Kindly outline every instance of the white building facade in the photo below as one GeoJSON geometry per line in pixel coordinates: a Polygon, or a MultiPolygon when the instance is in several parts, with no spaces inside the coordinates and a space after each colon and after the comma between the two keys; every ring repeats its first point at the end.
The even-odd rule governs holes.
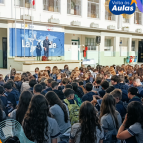
{"type": "MultiPolygon", "coordinates": [[[[135,13],[128,19],[128,15],[118,16],[112,14],[108,12],[109,6],[108,7],[109,0],[35,0],[35,5],[33,6],[29,4],[29,0],[0,0],[0,62],[0,67],[8,67],[15,57],[10,55],[9,48],[10,43],[9,28],[20,28],[18,25],[27,25],[25,28],[30,29],[32,24],[36,28],[32,30],[49,30],[54,31],[54,29],[61,29],[57,32],[64,32],[64,55],[59,58],[62,60],[74,60],[91,59],[95,59],[96,63],[103,65],[123,64],[128,56],[137,56],[139,61],[142,62],[143,52],[141,51],[143,35],[143,14],[137,8],[135,13]],[[89,47],[84,58],[84,54],[85,47],[89,47]],[[7,61],[3,58],[6,51],[7,53],[7,61]],[[100,36],[101,41],[100,39],[97,44],[97,36],[100,36]],[[41,29],[36,29],[37,26],[41,27],[41,29]],[[5,64],[8,60],[8,65],[5,64]]],[[[52,61],[58,57],[51,57],[52,61]]],[[[15,44],[16,50],[18,50],[18,46],[17,48],[15,44]]],[[[20,27],[23,29],[24,27],[20,27]]]]}

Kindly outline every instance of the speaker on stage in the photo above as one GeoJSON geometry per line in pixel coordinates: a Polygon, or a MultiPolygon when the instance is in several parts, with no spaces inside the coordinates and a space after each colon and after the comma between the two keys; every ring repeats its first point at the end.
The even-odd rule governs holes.
{"type": "Polygon", "coordinates": [[[101,43],[101,36],[97,36],[96,39],[96,43],[99,44],[101,43]]]}

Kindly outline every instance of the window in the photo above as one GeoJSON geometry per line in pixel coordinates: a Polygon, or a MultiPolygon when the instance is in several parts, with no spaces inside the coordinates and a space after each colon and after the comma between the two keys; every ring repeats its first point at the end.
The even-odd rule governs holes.
{"type": "Polygon", "coordinates": [[[96,50],[96,39],[94,38],[86,38],[85,41],[85,46],[89,47],[88,48],[88,50],[96,50]]]}
{"type": "Polygon", "coordinates": [[[67,13],[70,14],[77,15],[81,15],[81,0],[67,0],[67,13]]]}
{"type": "Polygon", "coordinates": [[[60,12],[60,0],[43,0],[43,10],[45,10],[55,12],[60,12]]]}
{"type": "Polygon", "coordinates": [[[123,22],[125,23],[129,23],[129,18],[130,18],[128,14],[123,14],[123,22]]]}
{"type": "Polygon", "coordinates": [[[88,0],[88,17],[97,18],[99,18],[99,0],[88,0]]]}
{"type": "Polygon", "coordinates": [[[132,41],[131,51],[135,51],[135,41],[132,41]]]}
{"type": "Polygon", "coordinates": [[[4,0],[0,0],[0,4],[4,4],[4,0]]]}
{"type": "Polygon", "coordinates": [[[31,4],[29,0],[15,0],[15,6],[17,6],[29,8],[35,8],[35,4],[33,7],[32,2],[31,4]]]}
{"type": "Polygon", "coordinates": [[[110,50],[111,46],[111,39],[105,39],[105,47],[104,51],[110,51],[111,49],[110,50]]]}
{"type": "Polygon", "coordinates": [[[110,20],[115,21],[115,15],[110,12],[109,7],[109,0],[106,0],[105,5],[105,18],[106,20],[110,20]]]}
{"type": "Polygon", "coordinates": [[[137,24],[142,24],[142,12],[139,11],[138,7],[136,7],[136,10],[134,14],[134,23],[137,24]]]}

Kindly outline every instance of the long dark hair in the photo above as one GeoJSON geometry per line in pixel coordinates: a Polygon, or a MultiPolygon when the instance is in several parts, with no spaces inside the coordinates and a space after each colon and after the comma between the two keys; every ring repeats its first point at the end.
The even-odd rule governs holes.
{"type": "Polygon", "coordinates": [[[101,111],[100,114],[100,118],[106,114],[110,114],[114,119],[115,120],[116,128],[117,130],[119,127],[118,120],[117,119],[117,115],[115,107],[115,100],[111,94],[106,93],[103,98],[100,110],[101,111]]]}
{"type": "Polygon", "coordinates": [[[24,119],[23,123],[23,127],[25,134],[28,139],[32,141],[36,140],[37,142],[38,143],[42,143],[48,140],[45,140],[45,135],[48,139],[49,138],[47,132],[48,134],[48,122],[47,117],[49,112],[48,103],[46,99],[43,95],[34,95],[32,99],[29,106],[25,116],[24,119]]]}
{"type": "Polygon", "coordinates": [[[27,110],[32,97],[32,95],[30,91],[23,91],[20,96],[19,103],[17,107],[16,115],[16,119],[21,125],[25,114],[27,110]]]}
{"type": "Polygon", "coordinates": [[[2,106],[2,102],[0,98],[0,123],[3,119],[3,113],[2,106]]]}
{"type": "Polygon", "coordinates": [[[126,127],[128,128],[132,125],[137,122],[141,124],[142,130],[143,128],[143,105],[139,102],[135,101],[130,103],[129,104],[127,108],[127,114],[128,112],[127,116],[126,127]]]}
{"type": "Polygon", "coordinates": [[[47,96],[45,96],[48,101],[48,102],[50,105],[51,106],[55,105],[56,104],[60,106],[64,113],[64,119],[66,124],[68,121],[68,114],[66,108],[66,107],[62,102],[55,92],[51,91],[50,91],[45,95],[47,96]]]}
{"type": "Polygon", "coordinates": [[[78,86],[79,85],[75,82],[74,82],[70,85],[72,85],[73,89],[75,92],[76,95],[77,93],[78,97],[82,98],[83,94],[82,96],[81,91],[79,91],[78,86]]]}
{"type": "Polygon", "coordinates": [[[79,121],[81,125],[81,130],[80,143],[93,143],[97,140],[96,135],[96,128],[99,127],[97,128],[101,130],[101,127],[100,126],[98,117],[96,115],[96,111],[94,107],[90,102],[86,101],[84,102],[83,102],[80,108],[79,115],[79,121]]]}

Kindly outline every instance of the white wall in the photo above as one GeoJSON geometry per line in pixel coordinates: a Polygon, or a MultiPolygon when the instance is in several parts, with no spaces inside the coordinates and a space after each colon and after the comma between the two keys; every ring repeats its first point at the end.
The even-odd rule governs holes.
{"type": "MultiPolygon", "coordinates": [[[[87,1],[89,0],[81,0],[82,4],[81,12],[81,16],[72,15],[68,15],[67,12],[67,0],[61,0],[61,9],[60,13],[49,12],[47,11],[43,11],[43,1],[41,0],[36,0],[36,3],[35,8],[33,12],[34,17],[34,21],[45,23],[43,22],[48,22],[48,19],[53,15],[54,18],[56,18],[60,19],[60,24],[67,25],[71,25],[72,20],[76,21],[78,21],[77,20],[81,22],[81,26],[83,27],[87,27],[89,28],[91,23],[94,22],[98,24],[99,24],[99,28],[107,29],[107,26],[112,25],[114,25],[116,29],[114,30],[120,30],[118,29],[117,28],[117,15],[116,17],[116,21],[111,21],[105,20],[105,8],[104,3],[105,5],[105,0],[100,0],[99,11],[100,18],[99,19],[91,18],[87,17],[87,1]]],[[[0,17],[11,18],[15,19],[15,13],[14,0],[5,0],[5,4],[3,5],[0,4],[0,17]],[[6,11],[8,10],[9,12],[6,11]]],[[[128,25],[130,33],[131,32],[135,32],[137,28],[138,29],[142,29],[143,32],[143,26],[141,25],[134,24],[134,17],[133,15],[130,19],[130,23],[123,23],[123,27],[128,25]]],[[[23,15],[24,13],[24,9],[22,8],[16,7],[16,18],[19,19],[20,19],[20,15],[23,15]]],[[[31,9],[29,10],[25,8],[25,14],[30,14],[31,16],[31,9]]]]}

